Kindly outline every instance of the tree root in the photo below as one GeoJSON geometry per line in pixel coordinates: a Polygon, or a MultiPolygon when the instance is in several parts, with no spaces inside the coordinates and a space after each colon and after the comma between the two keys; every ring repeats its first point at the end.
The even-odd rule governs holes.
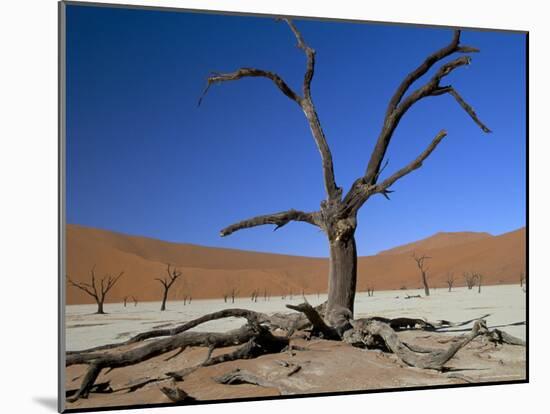
{"type": "Polygon", "coordinates": [[[193,402],[197,400],[188,394],[176,385],[175,381],[171,381],[170,387],[160,387],[160,391],[173,402],[178,403],[189,402],[193,402]]]}
{"type": "MultiPolygon", "coordinates": [[[[177,333],[168,337],[147,342],[141,346],[118,352],[105,352],[104,350],[116,348],[112,345],[105,346],[98,352],[96,347],[91,353],[90,350],[69,354],[66,359],[66,366],[81,364],[85,364],[89,367],[79,389],[68,401],[73,402],[81,398],[87,398],[102,370],[106,368],[113,369],[137,364],[163,354],[190,346],[208,346],[209,350],[206,360],[198,366],[178,372],[166,373],[170,377],[180,379],[202,366],[208,366],[227,361],[238,359],[254,358],[262,354],[280,352],[289,346],[289,338],[272,335],[268,328],[260,324],[265,321],[262,315],[255,312],[238,309],[231,309],[207,315],[189,322],[171,331],[177,333]],[[232,316],[245,317],[249,322],[240,328],[226,333],[186,332],[190,328],[211,320],[232,316]],[[231,353],[214,357],[210,357],[214,348],[233,346],[243,344],[244,346],[231,353]]],[[[153,331],[134,337],[135,343],[141,341],[146,337],[166,335],[166,330],[153,331]]]]}
{"type": "Polygon", "coordinates": [[[285,387],[275,383],[269,381],[244,370],[237,369],[234,370],[213,379],[217,382],[221,384],[233,385],[242,384],[250,384],[257,385],[262,387],[273,388],[277,389],[281,395],[286,395],[291,394],[285,387]]]}
{"type": "Polygon", "coordinates": [[[426,349],[406,344],[401,341],[394,330],[387,324],[382,322],[369,320],[357,320],[353,322],[355,334],[364,337],[364,341],[367,347],[374,342],[372,336],[384,342],[385,347],[397,356],[401,361],[410,366],[419,368],[443,371],[446,363],[462,348],[479,335],[488,331],[484,320],[476,321],[473,328],[468,334],[462,335],[458,341],[452,344],[446,350],[438,350],[426,349]]]}
{"type": "MultiPolygon", "coordinates": [[[[478,336],[483,335],[491,342],[498,344],[526,345],[524,341],[497,329],[489,331],[483,319],[475,320],[471,331],[455,339],[445,350],[428,348],[402,342],[395,331],[414,328],[430,331],[438,331],[444,328],[467,325],[473,320],[456,324],[446,321],[431,322],[413,318],[399,318],[389,319],[377,317],[352,320],[349,311],[337,315],[338,327],[325,322],[325,304],[315,308],[307,303],[286,306],[300,313],[287,315],[279,314],[269,316],[262,313],[240,309],[228,309],[206,315],[170,329],[159,329],[141,333],[122,343],[105,345],[82,351],[67,353],[66,366],[87,364],[88,368],[79,389],[68,391],[66,397],[71,403],[81,398],[87,398],[90,392],[114,392],[101,384],[94,384],[104,368],[110,370],[137,364],[167,353],[177,351],[163,360],[167,361],[176,357],[188,347],[208,347],[206,358],[201,364],[176,371],[166,372],[164,377],[152,379],[146,378],[119,390],[134,391],[152,382],[171,381],[181,381],[188,375],[200,368],[234,360],[256,358],[262,355],[277,353],[300,348],[291,345],[289,337],[297,329],[312,328],[311,335],[330,340],[337,340],[368,349],[376,349],[394,354],[405,364],[413,367],[445,371],[445,365],[462,348],[478,336]],[[206,322],[227,317],[243,317],[248,322],[240,328],[224,333],[202,332],[186,332],[190,329],[206,322]],[[242,345],[229,353],[212,356],[214,349],[228,347],[242,345]],[[274,335],[271,330],[286,329],[287,336],[274,335]]],[[[160,390],[173,401],[191,401],[185,392],[174,386],[160,390]]],[[[245,371],[233,372],[229,382],[251,380],[251,376],[245,371]]],[[[282,393],[287,391],[256,377],[255,382],[245,381],[258,385],[278,388],[282,393]]],[[[298,364],[289,372],[288,376],[297,373],[301,368],[298,364]]]]}

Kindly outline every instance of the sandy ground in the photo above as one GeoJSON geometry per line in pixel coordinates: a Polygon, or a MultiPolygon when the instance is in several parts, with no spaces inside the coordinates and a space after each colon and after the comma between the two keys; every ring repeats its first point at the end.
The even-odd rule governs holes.
{"type": "MultiPolygon", "coordinates": [[[[303,394],[398,388],[408,387],[524,380],[526,376],[526,352],[524,347],[507,345],[496,346],[481,338],[475,339],[447,363],[448,371],[443,373],[404,366],[393,354],[363,350],[341,342],[293,338],[290,344],[302,346],[305,350],[267,355],[255,359],[233,361],[199,369],[175,385],[197,400],[211,400],[275,396],[289,394],[303,394]],[[214,379],[237,368],[247,371],[270,382],[274,386],[238,385],[220,385],[214,379]],[[289,372],[298,366],[299,370],[289,377],[289,372]]],[[[417,295],[418,291],[395,291],[375,292],[374,298],[358,293],[356,301],[356,317],[371,315],[425,317],[430,320],[443,319],[462,321],[490,314],[486,318],[490,327],[497,327],[516,336],[525,337],[525,295],[517,285],[483,287],[481,292],[460,288],[449,292],[440,289],[433,292],[430,297],[403,299],[407,295],[417,295]]],[[[159,326],[170,326],[231,305],[219,300],[201,300],[185,306],[180,302],[169,302],[167,312],[159,312],[159,303],[142,303],[137,306],[116,304],[106,306],[107,315],[93,315],[94,307],[88,305],[68,306],[67,311],[67,348],[73,350],[127,339],[130,335],[159,326]]],[[[140,381],[162,377],[165,373],[197,365],[203,361],[207,351],[203,348],[190,348],[168,360],[175,352],[157,357],[137,365],[102,373],[96,382],[108,381],[115,392],[104,394],[92,393],[89,398],[66,404],[68,408],[82,408],[147,404],[171,404],[159,387],[168,383],[150,383],[133,392],[128,392],[126,388],[140,381]]],[[[399,333],[400,338],[406,342],[432,348],[447,348],[464,330],[469,331],[470,325],[454,332],[434,333],[413,330],[399,333]]],[[[253,303],[248,299],[238,299],[234,306],[265,312],[283,311],[285,303],[291,302],[280,298],[253,303]]],[[[66,369],[66,389],[71,390],[78,388],[85,372],[86,366],[71,366],[66,369]]],[[[224,330],[240,326],[243,322],[237,319],[211,322],[197,329],[213,331],[224,330]]],[[[306,298],[313,304],[325,301],[324,296],[306,298]]],[[[214,350],[214,355],[229,352],[232,348],[214,350]]],[[[292,302],[297,303],[303,298],[295,297],[292,302]]]]}
{"type": "MultiPolygon", "coordinates": [[[[412,290],[386,291],[375,292],[374,296],[369,297],[364,293],[358,293],[356,297],[356,317],[377,316],[393,317],[402,316],[418,317],[433,320],[443,319],[456,322],[473,319],[489,314],[486,319],[490,328],[498,327],[515,336],[525,338],[525,325],[521,324],[526,320],[526,294],[516,285],[482,287],[482,293],[461,287],[449,292],[445,289],[432,290],[430,297],[423,297],[423,291],[412,290]],[[413,296],[421,293],[421,298],[404,299],[407,294],[413,296]]],[[[286,312],[285,303],[301,303],[302,296],[294,296],[292,300],[277,297],[265,302],[262,297],[255,303],[246,298],[237,298],[234,304],[226,303],[221,299],[207,300],[196,300],[184,306],[183,302],[168,302],[166,312],[160,312],[160,302],[141,302],[135,308],[132,302],[125,307],[121,304],[105,304],[106,315],[95,315],[96,305],[71,305],[66,307],[66,350],[78,350],[108,343],[124,341],[134,334],[155,328],[173,326],[208,313],[229,307],[246,308],[261,312],[286,312]]],[[[195,328],[202,331],[224,331],[241,326],[244,321],[234,318],[210,322],[195,328]]],[[[326,300],[326,295],[306,295],[307,299],[313,306],[326,300]]],[[[469,329],[472,325],[468,325],[463,328],[469,329]]]]}

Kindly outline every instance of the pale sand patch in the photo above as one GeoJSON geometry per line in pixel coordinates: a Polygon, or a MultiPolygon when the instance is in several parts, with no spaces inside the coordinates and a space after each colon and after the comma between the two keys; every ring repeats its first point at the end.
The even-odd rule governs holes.
{"type": "MultiPolygon", "coordinates": [[[[477,288],[470,290],[464,287],[456,288],[449,292],[445,289],[432,290],[430,297],[405,299],[406,295],[424,294],[418,290],[376,291],[373,297],[368,297],[365,292],[356,294],[355,317],[380,316],[389,317],[406,316],[424,318],[432,321],[442,319],[457,322],[477,318],[486,314],[491,314],[486,319],[489,327],[497,327],[515,336],[525,339],[526,325],[511,325],[526,321],[526,295],[518,285],[499,285],[497,286],[482,286],[482,293],[477,293],[477,288]]],[[[193,300],[191,305],[183,305],[183,301],[172,301],[167,304],[167,311],[160,313],[160,302],[144,302],[135,307],[131,303],[125,307],[121,304],[105,304],[106,315],[95,315],[96,305],[72,305],[66,307],[66,336],[67,350],[78,350],[108,343],[120,342],[138,333],[149,330],[155,325],[174,326],[209,313],[226,308],[246,308],[261,312],[291,312],[284,307],[286,303],[299,303],[303,301],[302,296],[294,296],[292,300],[274,297],[267,301],[259,298],[257,303],[245,298],[237,298],[234,304],[225,302],[221,299],[193,300]],[[78,329],[70,328],[78,324],[78,329]]],[[[241,326],[244,322],[236,317],[210,322],[195,328],[201,331],[224,331],[241,326]]],[[[326,295],[306,295],[306,299],[314,306],[326,300],[326,295]]],[[[472,325],[466,325],[461,329],[469,329],[472,325]]]]}

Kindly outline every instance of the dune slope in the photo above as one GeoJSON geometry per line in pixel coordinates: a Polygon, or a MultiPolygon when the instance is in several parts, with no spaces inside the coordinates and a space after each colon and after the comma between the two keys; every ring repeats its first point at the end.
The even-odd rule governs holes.
{"type": "MultiPolygon", "coordinates": [[[[67,225],[67,271],[72,280],[89,281],[89,270],[96,264],[96,277],[100,278],[107,273],[117,274],[121,271],[126,272],[108,295],[107,302],[121,302],[125,296],[134,296],[140,301],[161,300],[161,284],[154,279],[166,275],[166,263],[175,264],[183,273],[170,291],[169,299],[176,300],[192,294],[194,299],[221,297],[232,289],[238,289],[238,296],[247,296],[257,288],[262,296],[265,290],[268,295],[314,293],[327,291],[328,259],[262,253],[167,242],[148,238],[128,235],[76,225],[67,225]]],[[[358,290],[365,290],[369,287],[379,290],[420,287],[420,279],[417,268],[410,257],[412,251],[433,257],[429,261],[429,278],[431,286],[444,287],[447,272],[454,272],[457,287],[464,284],[463,271],[474,271],[483,273],[483,284],[519,283],[519,273],[525,269],[526,251],[526,232],[524,228],[498,236],[492,236],[487,233],[439,233],[426,239],[394,248],[373,256],[359,257],[358,262],[358,290]]],[[[79,290],[69,286],[67,290],[67,304],[93,303],[93,299],[79,290]]]]}

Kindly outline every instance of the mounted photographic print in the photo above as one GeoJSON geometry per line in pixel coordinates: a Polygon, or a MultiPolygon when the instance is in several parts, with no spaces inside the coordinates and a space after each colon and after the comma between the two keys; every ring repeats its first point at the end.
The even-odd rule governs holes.
{"type": "Polygon", "coordinates": [[[70,2],[60,2],[60,410],[68,412],[237,401],[526,382],[528,326],[527,201],[527,32],[281,16],[70,2]]]}

